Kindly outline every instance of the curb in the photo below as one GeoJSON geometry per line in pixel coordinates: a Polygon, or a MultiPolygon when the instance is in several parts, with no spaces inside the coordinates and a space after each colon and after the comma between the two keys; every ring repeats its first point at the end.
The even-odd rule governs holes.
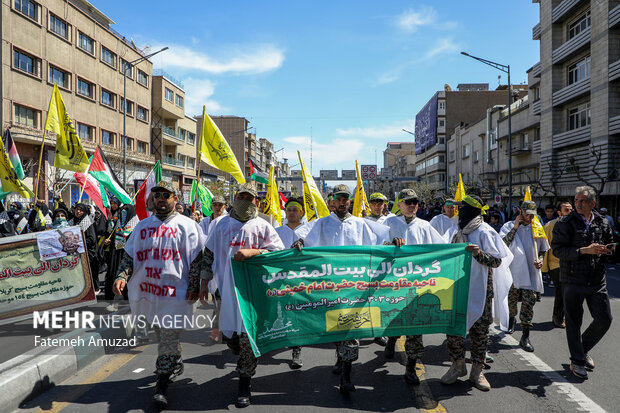
{"type": "MultiPolygon", "coordinates": [[[[12,412],[28,401],[65,380],[89,364],[106,354],[105,346],[79,346],[38,347],[5,362],[0,365],[0,387],[6,391],[0,392],[0,412],[6,413],[12,412]]],[[[80,338],[87,342],[92,338],[96,339],[106,339],[127,338],[127,334],[124,328],[105,328],[96,330],[78,329],[58,337],[64,339],[80,338]]],[[[114,314],[123,315],[129,313],[128,307],[114,314]]]]}

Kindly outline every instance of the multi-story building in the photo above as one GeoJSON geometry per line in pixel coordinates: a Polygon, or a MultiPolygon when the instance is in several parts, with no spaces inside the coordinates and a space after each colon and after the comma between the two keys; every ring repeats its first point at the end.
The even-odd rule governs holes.
{"type": "Polygon", "coordinates": [[[396,193],[410,184],[415,181],[415,169],[416,159],[414,142],[388,142],[386,148],[383,153],[384,166],[379,177],[375,182],[375,189],[383,193],[390,198],[396,193]]]}
{"type": "Polygon", "coordinates": [[[196,119],[185,115],[185,94],[183,84],[165,72],[158,70],[153,77],[152,94],[152,146],[155,159],[160,161],[162,166],[162,179],[173,183],[184,195],[184,201],[187,202],[193,180],[197,178],[197,165],[196,161],[198,148],[198,144],[196,136],[197,124],[196,119]]]}
{"type": "MultiPolygon", "coordinates": [[[[2,41],[0,45],[2,60],[2,75],[0,79],[0,94],[2,98],[0,121],[2,128],[10,127],[27,174],[25,182],[32,189],[36,177],[45,121],[53,85],[57,84],[77,132],[88,154],[93,153],[97,145],[101,146],[119,177],[123,181],[122,164],[122,145],[124,100],[123,95],[123,68],[125,64],[139,59],[145,55],[131,42],[111,28],[113,21],[86,0],[49,0],[45,1],[23,0],[3,0],[1,6],[2,41]]],[[[127,70],[127,120],[126,124],[127,144],[127,189],[133,193],[135,180],[143,179],[155,163],[151,154],[150,141],[152,62],[145,60],[127,70]]],[[[39,187],[36,193],[40,199],[49,199],[48,190],[57,190],[72,177],[72,172],[53,168],[55,136],[47,132],[39,187]]],[[[79,188],[76,184],[69,186],[64,194],[65,200],[76,198],[79,188]]]]}
{"type": "Polygon", "coordinates": [[[620,1],[558,0],[533,0],[540,5],[540,23],[533,28],[532,34],[533,40],[540,40],[540,61],[531,69],[531,75],[540,79],[536,96],[541,98],[534,110],[540,114],[541,136],[541,168],[550,165],[550,171],[542,177],[547,187],[555,184],[558,195],[572,197],[576,185],[591,184],[600,194],[600,204],[613,208],[617,211],[620,192],[620,159],[617,155],[620,151],[620,1]]]}
{"type": "Polygon", "coordinates": [[[415,131],[416,137],[415,154],[417,155],[416,160],[415,173],[421,180],[433,185],[438,189],[447,191],[448,185],[446,174],[447,169],[446,162],[446,141],[458,125],[471,123],[483,116],[487,108],[506,103],[508,99],[507,87],[501,87],[493,91],[488,90],[488,84],[459,84],[454,92],[447,84],[445,90],[436,92],[433,96],[416,116],[415,131]]]}

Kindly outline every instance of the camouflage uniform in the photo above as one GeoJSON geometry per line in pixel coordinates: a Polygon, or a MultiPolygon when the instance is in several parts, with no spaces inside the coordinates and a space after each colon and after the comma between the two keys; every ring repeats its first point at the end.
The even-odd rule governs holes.
{"type": "Polygon", "coordinates": [[[239,335],[234,332],[231,338],[224,336],[223,340],[235,355],[239,355],[237,362],[237,371],[241,377],[254,377],[258,363],[258,359],[254,355],[247,333],[242,333],[239,335]]]}
{"type": "MultiPolygon", "coordinates": [[[[485,363],[489,339],[488,333],[488,329],[493,320],[492,313],[493,285],[492,268],[498,268],[501,264],[501,259],[493,257],[485,252],[481,251],[474,259],[484,266],[488,267],[488,273],[485,304],[482,316],[477,320],[469,330],[469,334],[471,343],[471,358],[472,362],[485,363]]],[[[447,345],[449,354],[452,361],[465,358],[465,337],[451,335],[447,335],[447,345]]]]}
{"type": "Polygon", "coordinates": [[[405,343],[405,352],[408,360],[413,360],[422,358],[424,352],[423,337],[422,335],[407,335],[405,343]]]}
{"type": "Polygon", "coordinates": [[[359,349],[359,342],[356,338],[356,340],[349,340],[337,342],[335,343],[336,347],[336,351],[338,358],[345,362],[353,362],[358,359],[359,349]]]}

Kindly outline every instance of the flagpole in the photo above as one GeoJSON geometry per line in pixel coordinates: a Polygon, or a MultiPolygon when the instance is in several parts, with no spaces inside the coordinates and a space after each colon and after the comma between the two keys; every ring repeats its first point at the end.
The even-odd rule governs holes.
{"type": "Polygon", "coordinates": [[[73,181],[74,177],[73,175],[70,180],[61,188],[59,192],[62,193],[67,186],[73,181]]]}
{"type": "Polygon", "coordinates": [[[85,172],[85,177],[83,186],[82,186],[80,194],[78,198],[78,202],[80,202],[82,198],[83,193],[88,180],[88,175],[90,167],[90,161],[89,164],[85,172]]]}
{"type": "MultiPolygon", "coordinates": [[[[35,204],[38,200],[38,190],[40,177],[42,158],[44,150],[45,140],[47,131],[48,130],[44,129],[42,145],[41,146],[39,161],[38,168],[36,183],[34,188],[35,194],[35,204]]],[[[48,117],[49,115],[49,110],[48,112],[48,117]]]]}

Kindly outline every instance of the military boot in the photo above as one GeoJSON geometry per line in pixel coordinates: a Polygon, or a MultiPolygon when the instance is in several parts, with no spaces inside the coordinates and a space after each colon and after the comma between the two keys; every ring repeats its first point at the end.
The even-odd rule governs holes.
{"type": "Polygon", "coordinates": [[[511,334],[515,331],[516,317],[510,317],[509,319],[509,323],[507,332],[505,333],[510,334],[511,334]]]}
{"type": "Polygon", "coordinates": [[[164,406],[168,404],[167,395],[167,391],[169,382],[170,374],[157,374],[157,381],[155,391],[153,398],[154,402],[159,405],[164,406]]]}
{"type": "Polygon", "coordinates": [[[292,360],[290,366],[291,369],[298,369],[302,367],[303,363],[301,357],[301,347],[299,346],[295,346],[292,350],[292,360]]]}
{"type": "Polygon", "coordinates": [[[416,359],[414,358],[412,359],[408,359],[405,372],[404,377],[407,383],[413,385],[419,385],[420,381],[416,373],[416,359]]]}
{"type": "Polygon", "coordinates": [[[342,368],[343,364],[342,360],[339,355],[337,355],[337,359],[332,369],[332,373],[336,375],[340,375],[342,372],[342,368]]]}
{"type": "Polygon", "coordinates": [[[250,405],[251,391],[251,383],[250,385],[251,377],[240,377],[239,381],[238,394],[236,402],[236,407],[241,408],[247,407],[250,405]]]}
{"type": "Polygon", "coordinates": [[[522,336],[520,341],[519,344],[522,349],[528,352],[534,352],[534,349],[529,339],[530,327],[523,327],[522,336]]]}
{"type": "Polygon", "coordinates": [[[397,337],[389,337],[386,346],[385,345],[384,355],[386,359],[393,359],[395,354],[395,346],[397,339],[397,337]]]}
{"type": "Polygon", "coordinates": [[[454,360],[450,368],[440,379],[441,383],[446,384],[453,384],[457,381],[458,377],[462,377],[467,375],[467,370],[464,357],[459,359],[454,360]]]}
{"type": "Polygon", "coordinates": [[[342,362],[342,373],[340,379],[340,392],[345,395],[351,392],[355,392],[356,390],[355,386],[351,382],[351,378],[352,362],[342,362]]]}
{"type": "Polygon", "coordinates": [[[469,380],[474,384],[476,388],[482,391],[489,391],[491,387],[489,383],[486,379],[483,373],[484,363],[474,362],[472,366],[470,375],[469,380]]]}

